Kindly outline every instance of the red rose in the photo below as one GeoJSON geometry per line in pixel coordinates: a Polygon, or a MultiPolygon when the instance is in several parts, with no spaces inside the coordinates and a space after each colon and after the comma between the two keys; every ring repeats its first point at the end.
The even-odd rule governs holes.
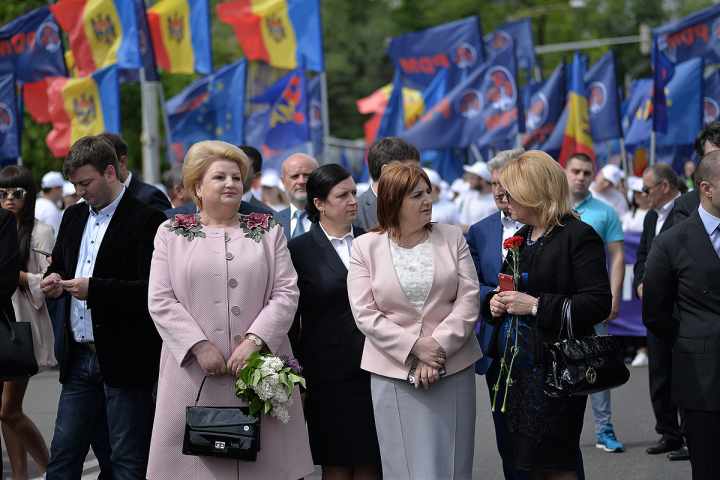
{"type": "Polygon", "coordinates": [[[257,213],[253,213],[245,218],[247,228],[251,229],[259,226],[263,228],[269,228],[269,219],[270,215],[257,213]]]}
{"type": "Polygon", "coordinates": [[[184,215],[177,214],[179,215],[175,215],[175,221],[172,226],[176,228],[182,228],[186,230],[189,230],[197,225],[197,220],[196,215],[192,214],[184,215]]]}
{"type": "Polygon", "coordinates": [[[515,236],[508,238],[503,244],[503,248],[506,249],[511,249],[516,248],[520,246],[524,240],[522,236],[515,236]]]}

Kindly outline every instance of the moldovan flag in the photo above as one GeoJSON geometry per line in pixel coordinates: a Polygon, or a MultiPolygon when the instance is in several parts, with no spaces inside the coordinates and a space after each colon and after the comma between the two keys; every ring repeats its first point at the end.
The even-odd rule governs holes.
{"type": "Polygon", "coordinates": [[[79,73],[83,76],[91,75],[95,71],[114,64],[124,69],[136,69],[141,67],[142,63],[136,13],[133,2],[122,0],[62,0],[50,7],[59,25],[68,35],[79,73]]]}
{"type": "Polygon", "coordinates": [[[118,69],[115,64],[93,73],[90,77],[75,79],[59,78],[48,78],[48,108],[53,124],[53,128],[46,138],[46,143],[55,157],[59,158],[66,156],[74,142],[87,135],[97,135],[105,132],[120,133],[120,103],[118,69]]]}
{"type": "Polygon", "coordinates": [[[193,73],[213,74],[209,9],[208,0],[162,0],[147,11],[147,16],[157,65],[163,68],[169,73],[195,74],[193,73]]]}
{"type": "Polygon", "coordinates": [[[569,100],[566,107],[568,110],[568,118],[560,156],[558,160],[560,164],[564,167],[568,158],[575,153],[584,153],[594,160],[594,147],[590,131],[590,121],[588,103],[585,94],[585,88],[580,56],[576,50],[574,58],[572,82],[569,94],[569,100]]]}
{"type": "Polygon", "coordinates": [[[262,60],[274,67],[286,69],[295,69],[304,63],[306,69],[317,72],[324,72],[324,65],[319,0],[237,0],[218,4],[215,10],[219,20],[232,26],[248,60],[262,60]]]}

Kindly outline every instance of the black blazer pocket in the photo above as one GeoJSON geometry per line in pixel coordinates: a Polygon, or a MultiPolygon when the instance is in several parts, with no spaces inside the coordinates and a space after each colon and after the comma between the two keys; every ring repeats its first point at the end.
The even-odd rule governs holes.
{"type": "Polygon", "coordinates": [[[699,339],[693,339],[687,338],[679,337],[676,339],[673,349],[679,352],[698,354],[705,354],[705,340],[699,339]]]}
{"type": "Polygon", "coordinates": [[[315,334],[308,334],[304,335],[304,341],[303,343],[307,346],[322,346],[339,345],[339,337],[337,333],[317,333],[315,334]]]}

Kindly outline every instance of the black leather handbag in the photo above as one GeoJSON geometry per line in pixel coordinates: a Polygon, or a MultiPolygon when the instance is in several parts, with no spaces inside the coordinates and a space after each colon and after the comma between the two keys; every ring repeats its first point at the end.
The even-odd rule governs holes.
{"type": "Polygon", "coordinates": [[[228,459],[237,461],[255,462],[260,448],[260,414],[249,415],[249,407],[198,407],[197,405],[206,377],[201,384],[194,406],[186,406],[186,425],[183,444],[182,453],[188,455],[228,459]]]}
{"type": "Polygon", "coordinates": [[[31,326],[30,322],[11,322],[5,310],[0,307],[2,314],[0,330],[0,382],[24,380],[38,373],[39,367],[34,352],[31,326]]]}
{"type": "Polygon", "coordinates": [[[619,387],[629,380],[630,373],[620,355],[619,347],[613,336],[607,335],[600,336],[593,332],[591,336],[574,337],[570,309],[571,301],[567,298],[563,305],[560,335],[565,327],[568,333],[568,339],[546,344],[544,363],[545,372],[544,383],[544,392],[551,397],[560,397],[572,395],[586,395],[619,387]]]}

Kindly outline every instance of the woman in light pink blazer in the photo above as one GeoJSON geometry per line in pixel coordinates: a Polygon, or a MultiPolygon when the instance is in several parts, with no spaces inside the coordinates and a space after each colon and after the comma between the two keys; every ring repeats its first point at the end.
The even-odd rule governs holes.
{"type": "Polygon", "coordinates": [[[430,223],[432,208],[429,178],[418,165],[393,163],[384,170],[378,185],[378,225],[353,243],[348,279],[349,298],[357,326],[366,336],[361,368],[372,373],[372,395],[385,479],[424,479],[439,478],[470,479],[472,474],[475,415],[475,384],[473,364],[483,355],[473,331],[477,321],[480,307],[478,281],[469,249],[459,228],[448,225],[430,223]]]}
{"type": "Polygon", "coordinates": [[[203,378],[207,377],[198,406],[247,406],[235,394],[236,375],[252,352],[265,347],[272,354],[292,354],[287,333],[293,321],[298,302],[297,277],[288,252],[282,225],[269,215],[242,216],[237,213],[242,194],[242,181],[247,173],[248,159],[240,149],[224,142],[208,141],[194,145],[187,154],[183,168],[184,185],[201,211],[196,215],[180,215],[160,226],[156,237],[149,284],[149,310],[163,340],[157,402],[147,475],[147,479],[237,479],[296,480],[314,471],[298,388],[292,393],[293,405],[288,408],[290,419],[286,425],[274,417],[262,415],[261,424],[261,448],[255,463],[182,455],[186,407],[193,404],[203,378]]]}

